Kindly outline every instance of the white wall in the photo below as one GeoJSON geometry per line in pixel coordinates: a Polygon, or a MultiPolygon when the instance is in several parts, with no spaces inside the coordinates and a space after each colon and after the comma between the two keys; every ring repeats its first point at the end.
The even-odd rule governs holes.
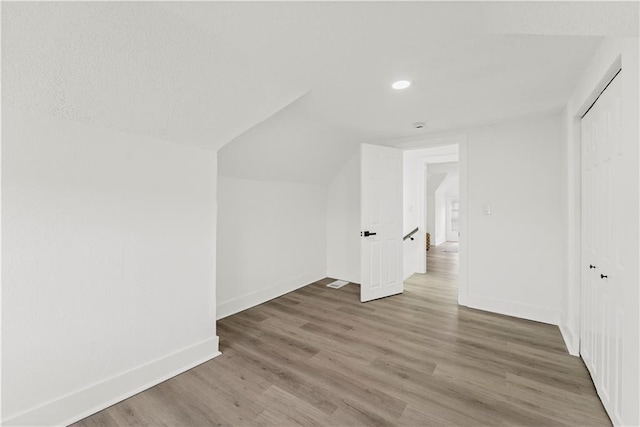
{"type": "Polygon", "coordinates": [[[218,222],[217,281],[218,319],[264,302],[320,279],[326,277],[326,215],[327,189],[322,186],[310,184],[249,180],[220,176],[218,180],[218,222]]]}
{"type": "Polygon", "coordinates": [[[359,148],[344,165],[329,185],[326,209],[327,215],[327,276],[360,284],[360,153],[359,148]]]}
{"type": "Polygon", "coordinates": [[[259,181],[307,183],[328,186],[338,172],[358,147],[353,138],[347,133],[327,126],[315,120],[301,116],[296,110],[303,98],[258,124],[239,136],[219,150],[219,175],[259,181]]]}
{"type": "Polygon", "coordinates": [[[327,198],[330,184],[357,147],[347,136],[335,130],[300,116],[291,110],[296,106],[291,105],[233,140],[218,152],[218,270],[217,275],[218,319],[264,302],[327,276],[327,198]]]}
{"type": "MultiPolygon", "coordinates": [[[[620,66],[623,89],[622,106],[625,135],[623,146],[635,149],[635,153],[627,152],[636,159],[636,165],[640,164],[640,156],[638,152],[639,128],[639,97],[638,76],[640,72],[639,55],[639,42],[637,38],[604,38],[589,64],[585,68],[564,111],[563,138],[567,167],[565,192],[566,196],[565,235],[567,242],[568,259],[564,285],[562,289],[560,329],[570,352],[575,355],[579,354],[579,347],[581,307],[581,275],[584,268],[581,258],[581,205],[580,118],[599,93],[611,79],[620,66]]],[[[635,218],[636,223],[628,225],[629,250],[624,253],[624,264],[633,267],[625,269],[628,276],[622,286],[625,299],[624,352],[621,369],[625,372],[623,384],[622,420],[613,420],[626,425],[640,425],[640,408],[637,403],[640,395],[640,375],[638,361],[640,357],[640,290],[638,286],[640,279],[639,241],[640,215],[638,211],[638,166],[629,188],[636,190],[628,196],[636,201],[628,205],[634,206],[635,212],[628,212],[629,218],[635,218]]]]}
{"type": "Polygon", "coordinates": [[[87,125],[4,109],[2,113],[2,250],[2,391],[3,425],[36,425],[67,424],[217,355],[215,316],[215,204],[216,153],[87,125]]]}
{"type": "Polygon", "coordinates": [[[565,216],[563,193],[564,174],[561,119],[559,115],[550,115],[468,130],[467,167],[467,181],[468,201],[467,212],[468,306],[554,324],[558,324],[560,312],[560,291],[564,282],[564,265],[566,258],[563,244],[565,237],[563,226],[565,216]],[[492,204],[493,215],[482,215],[483,204],[492,204]]]}

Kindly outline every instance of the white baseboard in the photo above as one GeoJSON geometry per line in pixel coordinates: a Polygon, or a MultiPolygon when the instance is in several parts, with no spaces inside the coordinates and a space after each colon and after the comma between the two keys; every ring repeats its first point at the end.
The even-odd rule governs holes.
{"type": "Polygon", "coordinates": [[[302,275],[268,287],[219,303],[216,308],[216,312],[218,320],[258,305],[293,291],[328,276],[325,271],[314,274],[302,275]]]}
{"type": "Polygon", "coordinates": [[[468,307],[468,301],[467,303],[468,297],[468,296],[459,290],[458,297],[458,303],[461,307],[462,306],[468,307]]]}
{"type": "Polygon", "coordinates": [[[2,426],[26,426],[69,425],[160,383],[220,355],[218,348],[219,339],[216,337],[199,343],[110,378],[13,416],[2,421],[2,426]]]}
{"type": "Polygon", "coordinates": [[[558,311],[542,307],[504,300],[492,298],[481,297],[473,295],[468,295],[466,299],[466,306],[472,308],[525,319],[554,325],[558,325],[559,321],[559,315],[558,311]]]}
{"type": "Polygon", "coordinates": [[[578,335],[574,333],[571,329],[564,325],[559,325],[559,328],[567,349],[570,354],[574,356],[579,356],[579,342],[578,335]]]}

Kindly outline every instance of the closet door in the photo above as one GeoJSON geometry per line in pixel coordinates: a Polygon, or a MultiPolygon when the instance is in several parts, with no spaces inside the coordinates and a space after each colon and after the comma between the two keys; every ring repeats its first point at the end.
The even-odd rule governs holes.
{"type": "Polygon", "coordinates": [[[626,366],[623,359],[626,344],[624,339],[625,313],[624,287],[626,271],[622,255],[631,236],[625,233],[625,186],[627,181],[623,137],[621,72],[612,81],[581,121],[582,139],[582,272],[582,302],[581,355],[590,372],[598,393],[608,413],[616,425],[623,422],[622,406],[626,366]]]}

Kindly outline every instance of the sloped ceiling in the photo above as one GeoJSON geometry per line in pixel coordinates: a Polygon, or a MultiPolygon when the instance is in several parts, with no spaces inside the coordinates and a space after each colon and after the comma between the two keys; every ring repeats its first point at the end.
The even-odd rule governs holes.
{"type": "Polygon", "coordinates": [[[440,173],[429,173],[427,180],[427,188],[426,192],[429,194],[434,194],[447,176],[447,172],[442,172],[440,173]]]}
{"type": "Polygon", "coordinates": [[[253,55],[276,37],[258,33],[240,16],[226,16],[224,4],[209,6],[210,27],[207,31],[171,11],[171,7],[195,8],[194,3],[177,5],[143,2],[45,2],[41,3],[5,3],[2,8],[3,102],[7,105],[169,140],[174,142],[216,148],[290,103],[308,90],[302,80],[287,75],[286,67],[280,71],[277,56],[272,64],[265,64],[253,55]],[[237,39],[236,32],[246,35],[237,39]]]}
{"type": "Polygon", "coordinates": [[[573,1],[551,10],[531,3],[433,2],[135,2],[4,2],[2,8],[2,105],[137,133],[181,143],[217,149],[310,92],[295,105],[297,115],[308,121],[315,121],[360,140],[401,137],[412,131],[408,128],[414,120],[428,121],[427,132],[484,120],[499,120],[518,113],[556,108],[603,34],[637,35],[637,2],[590,4],[573,1]],[[390,94],[389,83],[402,76],[415,81],[412,91],[390,94]]]}
{"type": "Polygon", "coordinates": [[[457,194],[458,190],[459,172],[459,162],[449,162],[447,163],[443,163],[429,164],[427,168],[427,185],[426,192],[429,194],[433,194],[438,190],[442,191],[446,194],[457,194]]]}
{"type": "Polygon", "coordinates": [[[327,185],[345,161],[353,154],[357,147],[354,136],[344,132],[338,131],[321,123],[303,118],[296,114],[296,103],[294,103],[244,133],[218,151],[218,174],[222,176],[255,180],[284,181],[322,185],[327,185]]]}

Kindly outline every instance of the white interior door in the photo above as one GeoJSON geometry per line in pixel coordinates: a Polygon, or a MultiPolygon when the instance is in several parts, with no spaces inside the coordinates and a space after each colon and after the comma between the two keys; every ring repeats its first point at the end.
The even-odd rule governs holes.
{"type": "Polygon", "coordinates": [[[615,425],[624,424],[623,395],[636,387],[629,383],[637,380],[633,374],[638,369],[625,362],[625,352],[631,344],[625,331],[625,286],[630,286],[627,270],[625,255],[634,250],[632,245],[638,245],[625,227],[629,222],[628,214],[633,198],[628,192],[630,178],[624,144],[621,104],[621,74],[617,75],[581,121],[582,143],[582,184],[583,188],[582,209],[582,320],[580,353],[590,372],[598,394],[615,425]]]}
{"type": "Polygon", "coordinates": [[[403,222],[402,189],[403,174],[402,152],[395,148],[361,144],[361,301],[363,302],[404,292],[403,291],[402,226],[403,222]]]}

